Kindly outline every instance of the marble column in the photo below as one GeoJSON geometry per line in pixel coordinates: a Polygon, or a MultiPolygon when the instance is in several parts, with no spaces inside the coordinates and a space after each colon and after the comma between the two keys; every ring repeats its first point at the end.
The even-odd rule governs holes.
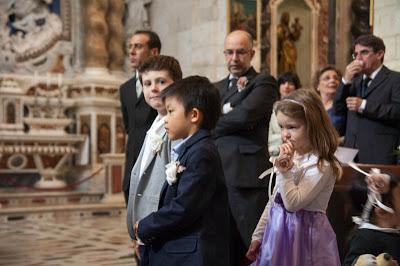
{"type": "Polygon", "coordinates": [[[107,18],[108,26],[110,30],[109,36],[109,40],[107,46],[109,54],[109,58],[108,69],[112,72],[123,72],[124,56],[124,46],[125,34],[124,27],[122,21],[124,14],[124,1],[110,1],[109,11],[107,18]]]}
{"type": "Polygon", "coordinates": [[[109,56],[107,48],[107,43],[109,32],[108,23],[107,25],[106,16],[109,5],[109,0],[83,0],[84,5],[84,9],[83,13],[84,17],[85,35],[84,43],[85,59],[85,68],[107,69],[107,67],[109,56]]]}

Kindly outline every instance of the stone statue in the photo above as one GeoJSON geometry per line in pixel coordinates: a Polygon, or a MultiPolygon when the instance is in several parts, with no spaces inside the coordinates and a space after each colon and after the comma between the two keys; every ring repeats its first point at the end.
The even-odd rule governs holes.
{"type": "Polygon", "coordinates": [[[125,135],[123,127],[121,124],[117,124],[116,131],[116,153],[124,153],[125,151],[125,144],[126,146],[125,139],[125,135]]]}
{"type": "Polygon", "coordinates": [[[283,12],[281,16],[281,20],[279,25],[277,29],[278,49],[278,75],[289,71],[296,72],[296,67],[297,53],[295,43],[301,36],[301,32],[303,28],[299,21],[299,18],[296,17],[295,20],[289,28],[290,16],[288,12],[283,12]]]}
{"type": "Polygon", "coordinates": [[[104,153],[108,153],[111,151],[110,134],[110,130],[108,125],[104,123],[102,124],[101,124],[98,130],[98,144],[97,142],[98,148],[98,153],[102,154],[104,153]]]}
{"type": "Polygon", "coordinates": [[[146,29],[150,29],[150,22],[148,14],[148,8],[152,1],[153,0],[126,0],[126,1],[128,8],[128,14],[125,26],[128,34],[129,35],[138,30],[146,29]]]}

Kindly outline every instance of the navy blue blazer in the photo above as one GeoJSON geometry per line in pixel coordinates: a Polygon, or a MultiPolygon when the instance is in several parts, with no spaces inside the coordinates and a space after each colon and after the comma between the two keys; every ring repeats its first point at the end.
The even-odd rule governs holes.
{"type": "Polygon", "coordinates": [[[346,101],[346,97],[361,97],[361,90],[362,76],[355,77],[352,83],[348,84],[341,83],[336,93],[333,106],[336,114],[341,115],[347,115],[347,121],[344,147],[359,148],[358,159],[358,163],[381,164],[396,164],[396,157],[393,152],[400,144],[400,73],[389,70],[384,65],[370,84],[364,96],[367,101],[364,112],[362,113],[348,111],[346,101]]]}
{"type": "Polygon", "coordinates": [[[200,129],[180,147],[178,160],[186,169],[177,175],[177,182],[171,185],[165,182],[160,197],[159,209],[140,221],[138,227],[138,236],[149,248],[149,265],[178,266],[176,265],[223,266],[229,265],[229,212],[228,201],[221,159],[208,131],[200,129]]]}

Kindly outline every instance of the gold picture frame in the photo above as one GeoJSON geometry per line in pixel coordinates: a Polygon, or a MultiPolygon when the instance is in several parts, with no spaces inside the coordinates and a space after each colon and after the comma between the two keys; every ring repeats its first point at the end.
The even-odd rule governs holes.
{"type": "Polygon", "coordinates": [[[260,24],[261,14],[261,0],[227,0],[227,25],[228,33],[234,30],[240,29],[249,32],[252,36],[255,43],[259,43],[261,34],[260,24]]]}

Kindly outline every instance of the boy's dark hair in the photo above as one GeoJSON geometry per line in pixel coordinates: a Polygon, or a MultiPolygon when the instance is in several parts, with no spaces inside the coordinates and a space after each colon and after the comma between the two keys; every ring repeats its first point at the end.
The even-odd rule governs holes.
{"type": "Polygon", "coordinates": [[[174,57],[162,55],[158,55],[154,56],[151,56],[145,59],[138,69],[140,75],[139,79],[142,84],[142,73],[145,73],[149,71],[166,71],[168,72],[170,77],[174,82],[182,79],[182,73],[181,68],[179,63],[174,57]]]}
{"type": "Polygon", "coordinates": [[[149,37],[148,46],[150,49],[155,48],[157,48],[159,54],[161,51],[161,42],[158,35],[155,32],[147,30],[136,30],[133,35],[142,34],[144,34],[148,36],[149,37]]]}
{"type": "Polygon", "coordinates": [[[175,82],[160,93],[160,96],[164,102],[167,97],[175,97],[184,107],[186,115],[194,108],[199,109],[203,115],[203,120],[200,127],[207,130],[212,130],[215,126],[221,113],[221,108],[219,92],[214,86],[206,77],[198,76],[191,76],[175,82]]]}
{"type": "Polygon", "coordinates": [[[294,84],[296,90],[300,88],[301,87],[301,83],[299,78],[297,74],[293,72],[289,71],[290,72],[286,72],[279,76],[278,81],[278,87],[282,84],[288,82],[290,82],[294,84]]]}
{"type": "Polygon", "coordinates": [[[360,45],[368,47],[371,47],[375,53],[381,50],[385,51],[385,45],[382,39],[376,36],[372,35],[360,35],[354,42],[353,49],[357,44],[360,45]]]}

